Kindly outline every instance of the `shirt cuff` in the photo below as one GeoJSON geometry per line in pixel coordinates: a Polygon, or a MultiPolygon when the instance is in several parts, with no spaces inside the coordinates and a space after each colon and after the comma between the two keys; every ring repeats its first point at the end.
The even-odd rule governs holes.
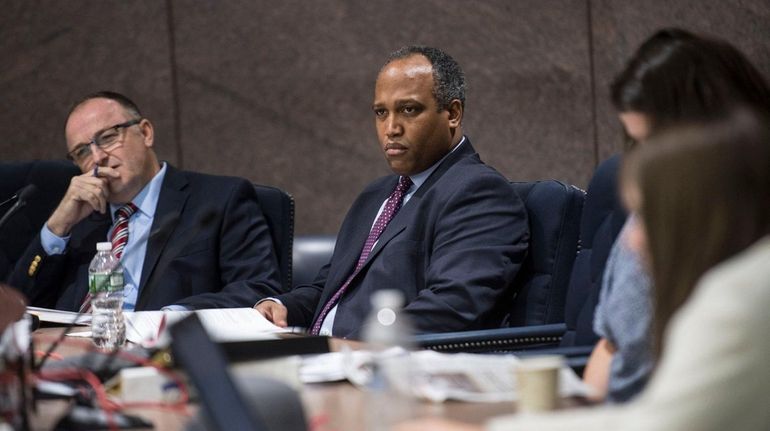
{"type": "Polygon", "coordinates": [[[269,298],[265,298],[257,302],[253,307],[254,308],[260,304],[261,303],[267,301],[269,301],[277,303],[281,305],[284,305],[280,300],[274,297],[267,297],[269,298]]]}
{"type": "Polygon", "coordinates": [[[165,306],[160,309],[163,311],[191,311],[187,307],[175,304],[165,306]]]}
{"type": "Polygon", "coordinates": [[[63,254],[67,246],[70,236],[60,237],[50,231],[46,224],[44,224],[40,233],[41,243],[44,250],[49,256],[63,254]]]}

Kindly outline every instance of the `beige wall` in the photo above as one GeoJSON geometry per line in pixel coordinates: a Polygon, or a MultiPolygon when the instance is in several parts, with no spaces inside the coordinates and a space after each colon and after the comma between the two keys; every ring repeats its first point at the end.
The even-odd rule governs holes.
{"type": "Polygon", "coordinates": [[[114,89],[133,97],[156,126],[158,152],[163,159],[186,169],[239,176],[285,189],[296,197],[298,233],[335,233],[351,201],[371,179],[389,172],[377,145],[370,106],[375,75],[387,54],[402,45],[416,43],[438,46],[449,52],[465,67],[469,88],[464,129],[484,159],[512,180],[555,178],[584,187],[596,163],[621,148],[620,131],[608,100],[607,84],[637,45],[658,27],[676,25],[729,39],[747,53],[767,76],[770,71],[770,4],[764,0],[650,0],[642,2],[602,0],[494,0],[483,1],[449,0],[422,1],[266,0],[216,1],[211,0],[61,1],[6,0],[0,18],[0,98],[0,160],[60,158],[64,151],[62,127],[68,106],[75,99],[95,90],[114,89]]]}

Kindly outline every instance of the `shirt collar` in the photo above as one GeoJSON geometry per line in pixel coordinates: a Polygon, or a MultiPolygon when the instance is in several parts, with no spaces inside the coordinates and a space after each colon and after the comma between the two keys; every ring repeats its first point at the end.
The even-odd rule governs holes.
{"type": "MultiPolygon", "coordinates": [[[[130,201],[137,206],[138,211],[151,218],[153,218],[156,210],[161,188],[166,171],[167,163],[163,162],[161,168],[152,179],[149,183],[145,185],[139,193],[130,201]]],[[[110,204],[111,213],[114,220],[114,214],[123,204],[110,204]]]]}

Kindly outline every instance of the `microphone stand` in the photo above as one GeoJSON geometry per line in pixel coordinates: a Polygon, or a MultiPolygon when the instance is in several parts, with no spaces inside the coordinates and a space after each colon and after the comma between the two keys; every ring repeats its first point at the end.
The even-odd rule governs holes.
{"type": "Polygon", "coordinates": [[[20,359],[17,371],[17,377],[20,383],[19,387],[21,412],[21,429],[24,431],[30,431],[30,426],[29,413],[27,407],[28,399],[24,360],[20,359]]]}
{"type": "Polygon", "coordinates": [[[0,230],[6,223],[15,213],[26,205],[26,202],[22,200],[18,200],[3,216],[0,220],[0,230]]]}
{"type": "Polygon", "coordinates": [[[77,323],[80,318],[84,313],[81,311],[79,311],[70,323],[66,326],[59,336],[48,348],[43,355],[40,361],[36,364],[32,362],[33,367],[33,371],[40,371],[47,360],[51,355],[58,347],[61,343],[66,335],[77,323]]]}
{"type": "Polygon", "coordinates": [[[0,230],[4,225],[16,212],[17,212],[26,205],[28,198],[34,195],[37,191],[37,187],[33,184],[29,184],[21,189],[13,196],[1,204],[4,204],[14,199],[17,199],[13,206],[6,212],[0,220],[0,230]]]}

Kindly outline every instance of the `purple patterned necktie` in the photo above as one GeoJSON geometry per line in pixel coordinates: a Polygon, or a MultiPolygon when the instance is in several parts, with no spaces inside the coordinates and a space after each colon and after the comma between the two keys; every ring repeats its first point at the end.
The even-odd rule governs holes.
{"type": "Polygon", "coordinates": [[[353,272],[343,284],[325,304],[312,327],[311,334],[318,335],[323,322],[329,312],[337,303],[353,279],[358,273],[369,256],[372,249],[382,233],[392,219],[399,210],[402,204],[404,196],[411,186],[413,181],[407,176],[402,176],[399,181],[396,187],[389,197],[382,211],[373,226],[365,243],[355,268],[353,272]]]}
{"type": "MultiPolygon", "coordinates": [[[[115,221],[109,235],[112,245],[112,251],[116,258],[120,260],[124,249],[128,241],[128,223],[130,218],[138,209],[134,204],[129,202],[118,209],[115,213],[115,221]]],[[[79,310],[80,313],[86,313],[90,311],[92,297],[89,291],[83,301],[79,310]]]]}

